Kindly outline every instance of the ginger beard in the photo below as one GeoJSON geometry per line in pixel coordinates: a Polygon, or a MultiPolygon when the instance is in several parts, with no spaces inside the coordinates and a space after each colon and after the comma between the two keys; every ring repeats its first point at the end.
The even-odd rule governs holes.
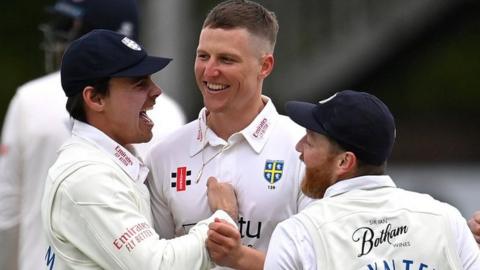
{"type": "Polygon", "coordinates": [[[334,155],[330,154],[323,163],[316,167],[306,167],[306,171],[301,184],[301,189],[304,194],[309,197],[315,199],[320,199],[324,197],[325,192],[327,188],[334,184],[337,180],[334,172],[334,155]]]}

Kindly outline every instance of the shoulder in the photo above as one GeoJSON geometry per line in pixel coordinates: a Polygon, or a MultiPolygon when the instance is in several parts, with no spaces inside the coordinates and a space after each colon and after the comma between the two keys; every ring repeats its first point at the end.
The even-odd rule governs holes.
{"type": "Polygon", "coordinates": [[[67,167],[68,168],[82,168],[95,165],[101,164],[115,167],[116,165],[114,161],[106,154],[92,144],[79,138],[75,137],[71,137],[62,145],[58,151],[58,157],[54,164],[52,168],[57,170],[59,172],[65,171],[67,167]]]}
{"type": "Polygon", "coordinates": [[[153,146],[151,150],[147,156],[147,160],[150,159],[156,159],[166,155],[172,155],[172,151],[178,152],[182,152],[188,151],[191,142],[196,137],[198,130],[198,120],[195,120],[180,127],[168,135],[159,142],[153,146]]]}
{"type": "Polygon", "coordinates": [[[292,121],[288,117],[281,115],[277,115],[277,116],[271,127],[269,127],[268,136],[268,140],[267,145],[273,147],[274,151],[281,151],[287,153],[294,153],[295,159],[297,156],[295,146],[298,142],[305,134],[305,129],[301,127],[292,121]]]}
{"type": "Polygon", "coordinates": [[[185,140],[190,140],[196,136],[196,132],[198,131],[198,120],[194,120],[194,121],[188,123],[179,128],[178,129],[167,136],[165,138],[159,145],[163,146],[164,147],[168,146],[169,144],[176,143],[180,142],[185,143],[185,140]]]}
{"type": "Polygon", "coordinates": [[[59,72],[55,72],[28,82],[18,88],[11,102],[16,102],[18,105],[27,107],[30,110],[42,109],[44,111],[49,109],[57,110],[59,107],[67,115],[64,105],[67,99],[61,87],[60,76],[59,72]],[[45,106],[46,102],[50,106],[45,106]]]}
{"type": "Polygon", "coordinates": [[[304,136],[306,132],[304,128],[294,122],[288,117],[284,115],[279,114],[278,117],[277,124],[276,126],[277,132],[281,132],[282,135],[286,137],[290,137],[292,138],[299,139],[303,136],[304,136]]]}
{"type": "Polygon", "coordinates": [[[61,181],[59,191],[67,194],[73,201],[83,201],[100,200],[102,196],[110,197],[121,192],[128,192],[130,187],[129,182],[121,179],[126,179],[122,170],[110,159],[100,151],[95,151],[89,147],[83,147],[79,145],[74,145],[62,151],[58,159],[49,171],[49,176],[56,181],[61,181]]]}
{"type": "Polygon", "coordinates": [[[27,94],[40,95],[46,91],[50,91],[54,90],[59,93],[64,94],[61,87],[61,81],[59,72],[54,72],[27,82],[19,87],[17,91],[17,94],[23,95],[27,94]]]}
{"type": "Polygon", "coordinates": [[[406,204],[412,205],[418,208],[422,208],[426,210],[434,211],[438,212],[439,211],[449,216],[461,215],[457,208],[449,204],[436,199],[431,196],[431,195],[414,191],[407,190],[400,188],[396,188],[399,197],[408,198],[403,202],[406,204]]]}

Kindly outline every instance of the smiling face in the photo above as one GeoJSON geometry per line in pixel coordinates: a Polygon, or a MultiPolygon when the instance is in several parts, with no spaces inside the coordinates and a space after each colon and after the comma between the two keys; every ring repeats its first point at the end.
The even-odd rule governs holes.
{"type": "Polygon", "coordinates": [[[246,29],[240,28],[227,29],[207,27],[201,30],[195,63],[195,74],[197,85],[203,96],[204,104],[210,113],[224,113],[234,116],[240,114],[252,112],[257,113],[262,104],[261,95],[263,79],[269,75],[273,67],[273,55],[266,50],[268,42],[256,36],[249,33],[246,29]]]}
{"type": "Polygon", "coordinates": [[[155,103],[155,99],[162,93],[160,89],[151,79],[149,75],[145,77],[127,78],[128,77],[111,78],[109,82],[109,89],[108,94],[102,97],[102,108],[99,115],[101,120],[98,121],[97,127],[118,143],[124,146],[127,144],[148,142],[153,137],[152,128],[154,124],[151,119],[147,116],[146,111],[152,109],[155,103]]]}

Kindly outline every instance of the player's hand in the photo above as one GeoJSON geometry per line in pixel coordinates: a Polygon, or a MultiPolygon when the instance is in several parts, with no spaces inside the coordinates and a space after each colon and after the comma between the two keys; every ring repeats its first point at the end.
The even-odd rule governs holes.
{"type": "Polygon", "coordinates": [[[216,217],[215,222],[210,223],[208,233],[208,237],[206,241],[206,246],[209,252],[211,259],[218,265],[223,266],[227,266],[233,268],[237,268],[238,262],[240,260],[241,254],[242,245],[240,239],[241,239],[240,235],[239,230],[232,225],[225,221],[217,218],[216,217]]]}
{"type": "Polygon", "coordinates": [[[238,205],[235,193],[233,188],[230,184],[226,183],[219,183],[215,177],[209,177],[207,183],[207,193],[209,206],[212,212],[220,209],[225,211],[231,216],[233,220],[238,221],[238,205]]]}
{"type": "Polygon", "coordinates": [[[478,212],[475,212],[468,222],[468,225],[471,231],[472,232],[477,243],[478,244],[480,245],[480,211],[476,211],[478,212]]]}

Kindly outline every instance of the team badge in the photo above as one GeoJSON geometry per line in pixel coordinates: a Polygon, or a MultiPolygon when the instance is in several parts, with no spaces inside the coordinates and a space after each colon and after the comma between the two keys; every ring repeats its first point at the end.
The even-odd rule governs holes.
{"type": "Polygon", "coordinates": [[[264,172],[264,178],[271,184],[273,184],[281,179],[283,173],[284,161],[282,160],[266,160],[264,172]]]}
{"type": "Polygon", "coordinates": [[[191,176],[191,170],[187,170],[187,167],[178,167],[176,171],[171,173],[171,177],[175,179],[175,181],[171,183],[171,187],[176,189],[177,192],[186,190],[186,186],[191,185],[191,180],[186,180],[187,176],[191,176]]]}
{"type": "Polygon", "coordinates": [[[134,41],[128,38],[129,37],[125,37],[122,39],[122,43],[128,47],[136,51],[141,51],[141,47],[134,41]]]}

